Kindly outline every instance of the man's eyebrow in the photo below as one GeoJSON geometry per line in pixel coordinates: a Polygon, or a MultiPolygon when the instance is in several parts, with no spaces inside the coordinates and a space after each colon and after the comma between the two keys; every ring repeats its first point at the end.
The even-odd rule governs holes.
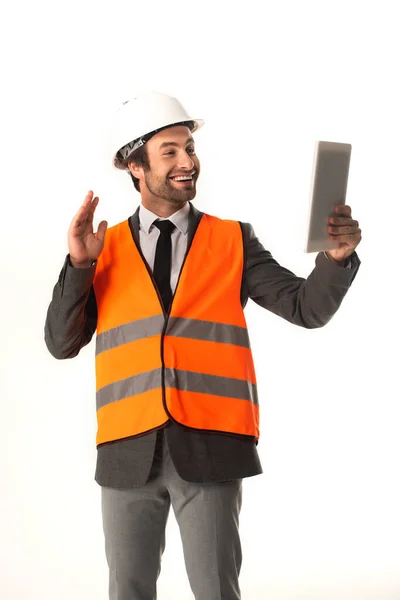
{"type": "MultiPolygon", "coordinates": [[[[167,142],[163,142],[160,146],[159,149],[161,149],[167,146],[174,146],[179,147],[179,144],[175,142],[171,141],[165,141],[167,142]]],[[[189,143],[194,143],[194,139],[191,137],[190,136],[187,140],[185,145],[187,145],[189,143]]]]}

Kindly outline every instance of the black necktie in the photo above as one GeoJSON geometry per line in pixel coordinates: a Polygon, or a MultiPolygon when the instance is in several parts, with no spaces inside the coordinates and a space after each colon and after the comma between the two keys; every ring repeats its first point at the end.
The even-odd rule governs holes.
{"type": "Polygon", "coordinates": [[[165,220],[163,221],[155,221],[154,224],[160,231],[160,235],[157,242],[153,274],[155,280],[163,301],[165,311],[167,313],[172,300],[172,292],[170,284],[171,270],[171,252],[172,248],[171,237],[171,232],[175,229],[175,225],[170,220],[165,220]]]}

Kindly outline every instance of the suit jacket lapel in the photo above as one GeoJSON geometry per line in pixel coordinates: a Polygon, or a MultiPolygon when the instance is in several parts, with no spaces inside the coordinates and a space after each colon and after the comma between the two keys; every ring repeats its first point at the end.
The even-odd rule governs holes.
{"type": "Polygon", "coordinates": [[[190,206],[189,218],[188,227],[188,240],[187,249],[190,249],[191,244],[199,223],[204,213],[195,208],[191,202],[189,202],[190,206]]]}

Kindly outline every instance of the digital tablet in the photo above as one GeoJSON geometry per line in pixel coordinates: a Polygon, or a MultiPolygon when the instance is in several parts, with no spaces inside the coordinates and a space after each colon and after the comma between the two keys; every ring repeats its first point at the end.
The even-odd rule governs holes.
{"type": "Polygon", "coordinates": [[[311,192],[308,221],[308,230],[305,251],[307,253],[331,250],[338,247],[338,242],[329,239],[328,220],[335,206],[346,203],[346,195],[352,144],[321,141],[317,141],[314,156],[314,161],[311,184],[311,192]]]}

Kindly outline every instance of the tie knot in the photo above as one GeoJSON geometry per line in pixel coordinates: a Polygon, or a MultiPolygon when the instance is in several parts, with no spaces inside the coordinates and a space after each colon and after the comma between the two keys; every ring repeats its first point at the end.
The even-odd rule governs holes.
{"type": "Polygon", "coordinates": [[[158,220],[154,222],[154,225],[159,229],[161,233],[164,233],[171,234],[174,229],[175,229],[175,225],[169,220],[160,221],[158,220]]]}

